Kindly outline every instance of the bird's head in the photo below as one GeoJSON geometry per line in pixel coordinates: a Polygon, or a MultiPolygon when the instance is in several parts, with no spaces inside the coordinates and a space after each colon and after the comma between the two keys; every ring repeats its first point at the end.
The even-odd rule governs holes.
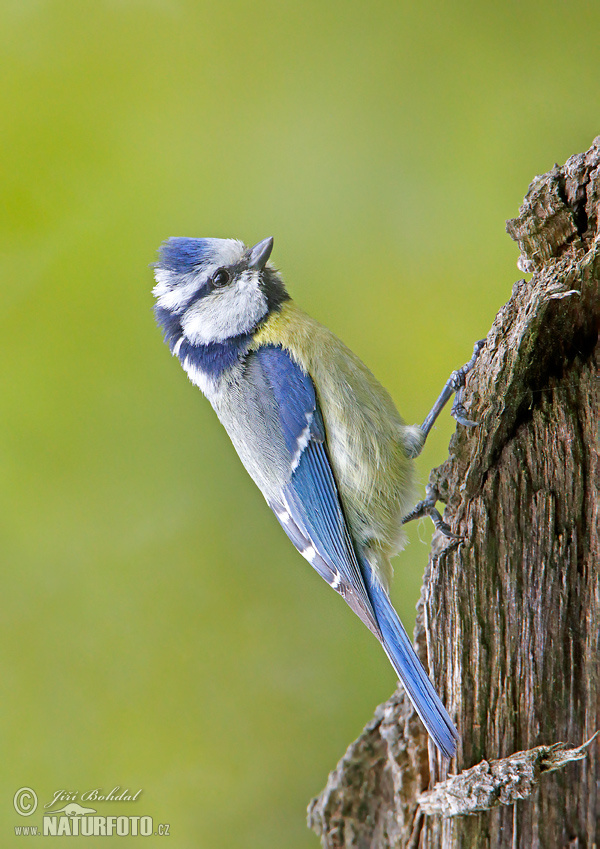
{"type": "Polygon", "coordinates": [[[155,267],[156,284],[152,292],[157,299],[156,316],[171,341],[182,336],[193,346],[224,342],[251,332],[288,297],[278,272],[267,263],[273,247],[273,238],[269,237],[249,248],[236,239],[198,238],[169,238],[160,248],[160,258],[155,267]]]}

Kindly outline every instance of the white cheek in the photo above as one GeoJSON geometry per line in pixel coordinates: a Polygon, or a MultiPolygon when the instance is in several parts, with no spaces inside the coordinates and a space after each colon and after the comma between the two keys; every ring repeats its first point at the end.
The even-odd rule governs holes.
{"type": "Polygon", "coordinates": [[[182,319],[181,325],[185,335],[192,344],[208,344],[212,342],[220,342],[238,335],[251,331],[268,311],[267,301],[259,287],[257,273],[246,271],[231,285],[204,297],[186,311],[182,319]]]}
{"type": "Polygon", "coordinates": [[[198,276],[192,274],[184,276],[164,269],[156,269],[155,274],[156,284],[153,290],[153,293],[157,300],[158,305],[169,310],[176,311],[184,305],[194,294],[198,287],[198,276]]]}

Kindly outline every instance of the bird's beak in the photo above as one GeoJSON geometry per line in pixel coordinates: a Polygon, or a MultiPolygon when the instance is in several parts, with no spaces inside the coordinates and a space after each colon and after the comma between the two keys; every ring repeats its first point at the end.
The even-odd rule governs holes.
{"type": "Polygon", "coordinates": [[[272,251],[274,241],[273,237],[268,237],[252,247],[248,264],[248,269],[255,269],[261,271],[264,267],[269,258],[272,251]]]}

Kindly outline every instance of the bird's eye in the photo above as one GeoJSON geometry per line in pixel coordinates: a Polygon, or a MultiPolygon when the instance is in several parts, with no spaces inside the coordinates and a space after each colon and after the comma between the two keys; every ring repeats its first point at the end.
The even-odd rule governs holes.
{"type": "Polygon", "coordinates": [[[223,268],[219,268],[212,276],[211,281],[214,288],[221,288],[227,285],[231,281],[231,276],[229,272],[223,268]]]}

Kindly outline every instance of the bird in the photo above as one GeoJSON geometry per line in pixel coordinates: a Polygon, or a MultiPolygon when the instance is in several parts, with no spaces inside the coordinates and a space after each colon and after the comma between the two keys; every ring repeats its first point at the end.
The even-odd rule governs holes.
{"type": "Polygon", "coordinates": [[[466,418],[461,396],[465,377],[478,353],[463,369],[453,373],[424,425],[405,425],[391,397],[363,362],[326,327],[306,314],[289,295],[279,271],[269,261],[274,244],[271,236],[250,247],[236,239],[171,237],[162,244],[154,270],[155,317],[169,347],[189,377],[208,399],[246,468],[293,545],[331,587],[336,590],[380,642],[429,735],[445,760],[454,757],[459,736],[389,599],[390,560],[405,544],[404,520],[429,513],[442,531],[452,535],[435,508],[435,497],[430,493],[407,517],[407,509],[414,503],[416,479],[414,462],[442,405],[456,391],[453,415],[467,427],[476,424],[466,418]]]}

